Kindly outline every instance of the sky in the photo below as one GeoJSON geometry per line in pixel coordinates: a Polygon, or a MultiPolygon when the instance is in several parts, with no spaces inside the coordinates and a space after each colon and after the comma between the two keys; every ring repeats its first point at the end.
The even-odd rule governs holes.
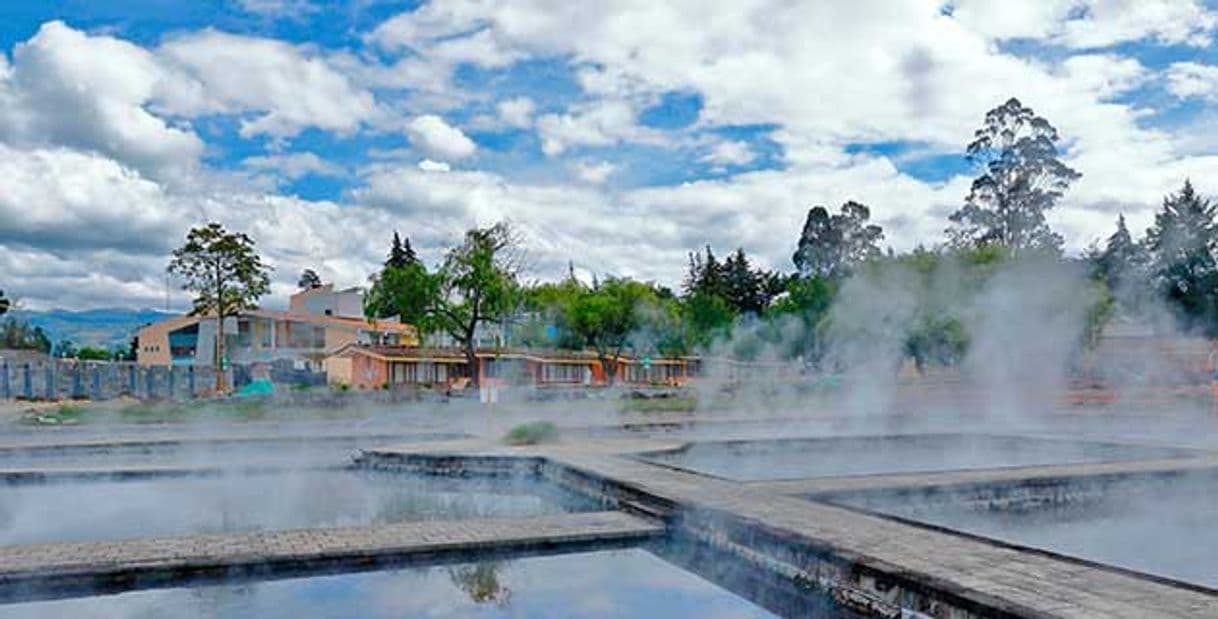
{"type": "Polygon", "coordinates": [[[163,307],[187,308],[187,296],[164,276],[169,254],[191,226],[214,220],[251,235],[275,272],[269,306],[282,306],[304,267],[341,286],[362,285],[381,264],[394,230],[410,238],[424,259],[434,263],[469,227],[510,220],[526,244],[528,281],[558,277],[571,265],[583,276],[630,276],[676,286],[692,251],[709,244],[722,255],[741,247],[765,267],[791,270],[790,257],[810,206],[866,203],[895,251],[941,242],[948,215],[962,204],[973,173],[962,151],[987,111],[1014,95],[1059,129],[1064,160],[1083,174],[1049,217],[1073,253],[1110,234],[1121,212],[1136,232],[1146,228],[1163,196],[1190,178],[1201,192],[1218,195],[1218,5],[1197,0],[1044,0],[1036,2],[957,0],[853,0],[846,2],[735,0],[552,2],[543,0],[416,2],[385,0],[5,0],[0,12],[0,288],[26,308],[163,307]]]}

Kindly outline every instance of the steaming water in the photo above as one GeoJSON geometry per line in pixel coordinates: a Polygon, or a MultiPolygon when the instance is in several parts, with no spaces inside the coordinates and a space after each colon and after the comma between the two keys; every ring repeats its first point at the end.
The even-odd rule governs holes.
{"type": "Polygon", "coordinates": [[[297,618],[402,617],[527,617],[531,618],[602,617],[712,617],[724,619],[774,617],[771,613],[732,593],[639,549],[606,551],[444,567],[418,568],[216,586],[154,590],[44,602],[0,605],[0,619],[67,617],[77,618],[150,617],[186,618],[221,617],[297,618]]]}
{"type": "Polygon", "coordinates": [[[814,477],[938,471],[1053,464],[1083,463],[1182,456],[1190,452],[1173,449],[1090,442],[958,434],[862,436],[807,439],[730,441],[694,443],[681,450],[644,455],[644,459],[701,473],[741,481],[796,479],[814,477]]]}
{"type": "Polygon", "coordinates": [[[442,478],[348,470],[317,470],[286,473],[75,482],[0,487],[0,544],[119,539],[165,535],[177,535],[309,527],[358,526],[407,521],[463,519],[489,517],[524,517],[595,509],[597,504],[540,482],[523,479],[442,478]]]}
{"type": "Polygon", "coordinates": [[[323,464],[332,465],[348,462],[358,450],[393,443],[462,438],[461,433],[402,434],[359,437],[323,436],[283,440],[243,440],[172,441],[90,446],[86,444],[51,447],[0,449],[0,468],[66,469],[88,467],[159,466],[212,468],[248,466],[271,467],[278,466],[291,467],[323,464]]]}
{"type": "Polygon", "coordinates": [[[941,495],[898,496],[891,493],[872,493],[835,499],[836,502],[961,531],[1211,587],[1218,587],[1218,478],[1197,476],[1173,480],[1123,480],[1100,490],[1081,486],[1059,490],[1032,491],[1021,500],[1007,502],[969,501],[967,496],[957,496],[955,501],[941,495]],[[1053,500],[1035,501],[1037,495],[1053,500]]]}

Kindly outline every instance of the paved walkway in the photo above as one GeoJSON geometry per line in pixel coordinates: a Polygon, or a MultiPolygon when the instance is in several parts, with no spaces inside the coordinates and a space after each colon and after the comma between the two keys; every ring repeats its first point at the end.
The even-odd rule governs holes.
{"type": "Polygon", "coordinates": [[[54,596],[58,592],[106,587],[107,583],[139,580],[144,584],[212,573],[226,575],[282,568],[298,572],[302,566],[366,564],[372,562],[408,562],[413,558],[435,559],[472,552],[523,552],[531,550],[552,550],[595,543],[642,541],[664,533],[663,525],[619,512],[593,512],[520,519],[473,520],[457,522],[418,522],[358,528],[307,529],[219,535],[138,539],[119,541],[0,546],[0,597],[29,597],[54,596]]]}
{"type": "Polygon", "coordinates": [[[598,478],[607,479],[665,502],[711,513],[823,549],[881,573],[908,580],[990,611],[1030,617],[1095,617],[1140,619],[1158,617],[1218,617],[1218,596],[1169,582],[1007,546],[897,522],[787,495],[821,490],[932,483],[1015,479],[1019,475],[1057,476],[1130,472],[1159,472],[1181,468],[1206,468],[1218,465],[1218,457],[1034,467],[1016,469],[888,476],[814,480],[795,482],[740,483],[649,464],[619,454],[671,447],[675,442],[637,439],[615,441],[606,439],[593,444],[565,443],[537,447],[509,448],[473,440],[377,449],[374,453],[403,453],[441,455],[483,455],[539,457],[598,478]]]}
{"type": "Polygon", "coordinates": [[[920,473],[911,473],[791,480],[748,482],[750,487],[782,494],[797,495],[895,489],[914,489],[972,484],[1130,475],[1149,475],[1166,473],[1202,471],[1218,468],[1218,455],[1197,457],[1056,465],[1042,465],[1023,467],[920,473]]]}

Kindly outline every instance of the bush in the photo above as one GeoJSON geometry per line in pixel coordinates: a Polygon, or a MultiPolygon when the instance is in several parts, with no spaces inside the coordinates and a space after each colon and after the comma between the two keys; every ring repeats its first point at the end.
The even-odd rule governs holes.
{"type": "Polygon", "coordinates": [[[503,438],[503,442],[509,445],[534,445],[556,440],[558,435],[557,427],[553,423],[546,421],[537,421],[519,425],[511,429],[503,438]]]}
{"type": "Polygon", "coordinates": [[[620,407],[622,412],[656,413],[671,412],[692,412],[697,409],[698,401],[695,397],[679,396],[675,397],[628,399],[620,407]]]}

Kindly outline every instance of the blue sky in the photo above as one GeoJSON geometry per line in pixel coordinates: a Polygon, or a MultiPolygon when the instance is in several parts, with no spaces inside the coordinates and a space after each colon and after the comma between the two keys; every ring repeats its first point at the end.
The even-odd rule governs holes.
{"type": "Polygon", "coordinates": [[[1195,0],[1171,0],[1155,5],[1063,0],[1001,6],[974,0],[869,0],[834,6],[766,1],[645,3],[622,0],[583,6],[375,0],[11,1],[0,7],[0,145],[5,177],[16,179],[0,194],[0,269],[28,306],[153,304],[163,289],[164,255],[190,224],[209,218],[252,232],[277,269],[275,294],[286,294],[300,269],[308,266],[343,284],[360,284],[376,267],[386,234],[399,228],[432,260],[467,227],[507,219],[527,238],[538,279],[563,272],[572,260],[580,273],[633,275],[672,284],[679,279],[686,251],[710,243],[724,252],[741,247],[772,268],[786,265],[807,208],[855,200],[868,204],[895,249],[939,242],[948,215],[963,200],[972,171],[961,152],[986,110],[1015,95],[1051,120],[1062,134],[1061,153],[1083,176],[1049,218],[1074,252],[1107,233],[1117,213],[1126,213],[1135,230],[1146,225],[1160,196],[1188,177],[1210,192],[1218,145],[1213,102],[1218,99],[1215,5],[1195,0]]]}

